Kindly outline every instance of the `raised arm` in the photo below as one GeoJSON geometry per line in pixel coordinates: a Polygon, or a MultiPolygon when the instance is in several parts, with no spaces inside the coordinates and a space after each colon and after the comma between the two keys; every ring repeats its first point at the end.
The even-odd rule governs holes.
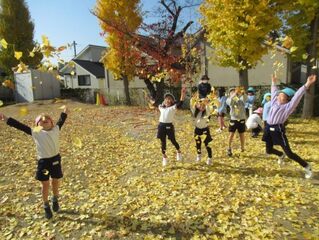
{"type": "Polygon", "coordinates": [[[184,87],[182,87],[181,92],[181,96],[179,102],[176,103],[176,108],[180,108],[182,106],[184,99],[185,101],[186,92],[186,88],[184,87]]]}
{"type": "Polygon", "coordinates": [[[63,112],[62,112],[58,121],[56,125],[60,126],[59,127],[59,129],[61,129],[67,117],[68,111],[67,107],[65,107],[63,112]]]}
{"type": "Polygon", "coordinates": [[[8,125],[17,129],[24,132],[29,135],[32,135],[32,131],[31,128],[25,125],[14,119],[9,117],[9,118],[4,115],[5,114],[0,113],[0,120],[5,121],[7,124],[8,125]]]}
{"type": "Polygon", "coordinates": [[[309,89],[311,85],[315,83],[316,79],[316,75],[310,75],[307,79],[307,80],[306,84],[298,89],[298,90],[292,98],[291,100],[287,105],[288,114],[290,114],[295,110],[298,105],[300,101],[307,89],[309,89]]]}
{"type": "Polygon", "coordinates": [[[277,84],[278,80],[275,74],[272,74],[271,78],[272,77],[271,92],[271,97],[273,100],[276,95],[278,90],[277,84]]]}

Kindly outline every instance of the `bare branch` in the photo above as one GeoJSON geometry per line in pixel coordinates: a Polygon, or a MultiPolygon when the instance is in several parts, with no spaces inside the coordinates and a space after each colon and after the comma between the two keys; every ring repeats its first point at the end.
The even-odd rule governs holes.
{"type": "Polygon", "coordinates": [[[174,16],[175,15],[171,9],[170,9],[168,5],[167,6],[164,0],[161,0],[160,2],[171,15],[174,16]]]}

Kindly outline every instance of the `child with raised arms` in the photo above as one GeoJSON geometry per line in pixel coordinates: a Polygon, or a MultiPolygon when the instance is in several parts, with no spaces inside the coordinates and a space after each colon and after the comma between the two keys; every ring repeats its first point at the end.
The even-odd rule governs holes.
{"type": "Polygon", "coordinates": [[[286,132],[284,124],[288,118],[294,111],[305,93],[316,80],[316,75],[313,74],[307,78],[307,82],[303,86],[299,88],[297,92],[290,88],[286,88],[280,91],[278,89],[276,85],[278,79],[274,76],[272,76],[271,97],[271,106],[267,120],[267,123],[264,134],[263,139],[266,143],[266,152],[269,154],[273,154],[279,156],[278,163],[283,163],[285,155],[289,158],[297,162],[304,168],[305,172],[305,178],[311,178],[312,174],[312,170],[310,164],[305,161],[299,156],[291,150],[286,134],[286,132]],[[283,149],[284,153],[278,150],[274,149],[274,145],[279,145],[283,149]]]}
{"type": "Polygon", "coordinates": [[[52,208],[55,212],[59,211],[60,206],[58,201],[59,193],[59,179],[63,177],[59,147],[59,133],[67,117],[67,107],[61,114],[58,121],[55,126],[52,119],[49,115],[43,114],[39,115],[35,120],[35,124],[38,128],[32,129],[11,117],[7,118],[4,114],[0,113],[0,120],[5,121],[8,125],[26,133],[32,137],[36,145],[37,156],[38,162],[37,161],[36,179],[40,181],[42,186],[42,198],[44,206],[45,216],[48,220],[53,216],[48,198],[50,185],[50,177],[53,194],[52,201],[52,208]]]}
{"type": "Polygon", "coordinates": [[[178,142],[176,140],[175,135],[175,131],[173,123],[176,112],[177,109],[182,106],[183,102],[185,98],[186,90],[186,88],[182,88],[181,93],[180,101],[176,102],[175,97],[171,94],[169,93],[165,94],[163,103],[158,107],[160,112],[159,122],[157,136],[160,139],[161,143],[162,157],[163,155],[162,165],[165,167],[168,163],[168,161],[166,153],[166,139],[168,136],[168,138],[172,143],[176,149],[177,153],[176,152],[176,157],[177,161],[181,161],[182,160],[182,156],[178,142]]]}

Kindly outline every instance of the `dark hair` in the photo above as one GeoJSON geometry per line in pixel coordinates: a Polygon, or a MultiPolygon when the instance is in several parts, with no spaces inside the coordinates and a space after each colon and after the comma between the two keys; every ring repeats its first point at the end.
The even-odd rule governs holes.
{"type": "MultiPolygon", "coordinates": [[[[195,108],[194,117],[196,118],[200,111],[196,106],[195,108]]],[[[202,116],[200,117],[204,117],[206,114],[206,109],[202,112],[202,116]]]]}
{"type": "Polygon", "coordinates": [[[202,80],[209,80],[209,78],[206,74],[202,76],[201,79],[202,80]]]}
{"type": "Polygon", "coordinates": [[[224,87],[222,87],[218,89],[218,97],[226,96],[225,95],[225,93],[226,91],[224,87]]]}

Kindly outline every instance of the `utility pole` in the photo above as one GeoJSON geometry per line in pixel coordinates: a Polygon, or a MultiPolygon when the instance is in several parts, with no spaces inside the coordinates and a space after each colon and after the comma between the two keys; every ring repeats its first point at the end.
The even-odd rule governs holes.
{"type": "Polygon", "coordinates": [[[77,44],[74,40],[72,44],[73,45],[74,51],[74,57],[77,55],[76,50],[76,46],[77,44]]]}

